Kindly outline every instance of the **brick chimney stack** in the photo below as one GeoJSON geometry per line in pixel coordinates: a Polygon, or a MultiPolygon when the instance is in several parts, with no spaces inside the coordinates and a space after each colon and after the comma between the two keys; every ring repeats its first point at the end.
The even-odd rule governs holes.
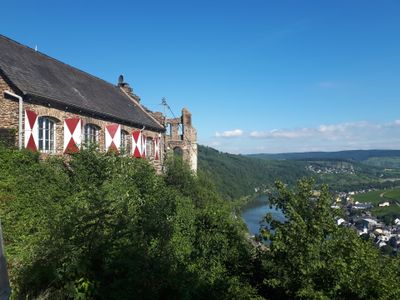
{"type": "Polygon", "coordinates": [[[118,79],[118,87],[119,87],[123,90],[130,96],[136,100],[136,101],[140,103],[140,97],[136,95],[133,91],[133,90],[128,83],[124,82],[124,78],[123,75],[120,75],[118,79]]]}

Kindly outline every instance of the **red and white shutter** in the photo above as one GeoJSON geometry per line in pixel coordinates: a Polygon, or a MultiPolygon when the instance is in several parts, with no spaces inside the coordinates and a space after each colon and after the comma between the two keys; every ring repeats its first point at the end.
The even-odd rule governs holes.
{"type": "Polygon", "coordinates": [[[110,124],[112,125],[107,125],[105,128],[105,147],[106,151],[113,151],[117,153],[119,153],[121,142],[121,126],[117,124],[110,124]]]}
{"type": "Polygon", "coordinates": [[[132,133],[132,155],[137,158],[141,158],[142,156],[142,134],[140,130],[133,130],[132,133]]]}
{"type": "Polygon", "coordinates": [[[142,138],[142,158],[146,159],[147,155],[147,139],[145,135],[143,133],[142,138]]]}
{"type": "Polygon", "coordinates": [[[64,122],[64,153],[74,153],[78,152],[81,144],[81,140],[82,124],[80,119],[78,118],[71,118],[69,119],[65,119],[64,122]]]}
{"type": "Polygon", "coordinates": [[[38,115],[34,112],[26,109],[25,112],[25,142],[24,144],[26,149],[28,149],[33,151],[37,151],[38,149],[38,115]]]}
{"type": "Polygon", "coordinates": [[[158,137],[157,136],[154,140],[154,158],[155,160],[159,160],[160,158],[160,138],[158,137]]]}

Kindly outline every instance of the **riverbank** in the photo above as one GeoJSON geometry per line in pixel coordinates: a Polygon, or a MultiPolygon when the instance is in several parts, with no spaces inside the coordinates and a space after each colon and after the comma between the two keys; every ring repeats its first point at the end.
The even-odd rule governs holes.
{"type": "Polygon", "coordinates": [[[276,209],[275,207],[271,207],[269,204],[267,195],[260,195],[260,196],[249,201],[246,205],[242,207],[241,216],[245,223],[251,236],[259,234],[260,226],[267,226],[267,223],[263,221],[267,213],[272,213],[273,218],[284,221],[284,217],[281,211],[276,209]]]}

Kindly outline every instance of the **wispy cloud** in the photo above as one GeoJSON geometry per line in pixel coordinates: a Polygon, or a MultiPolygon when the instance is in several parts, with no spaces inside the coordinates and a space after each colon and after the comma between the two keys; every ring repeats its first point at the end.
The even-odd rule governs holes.
{"type": "Polygon", "coordinates": [[[249,153],[266,152],[270,153],[287,152],[322,151],[330,151],[360,149],[400,149],[400,119],[392,121],[380,123],[365,121],[338,123],[336,124],[323,124],[313,127],[286,129],[276,129],[260,131],[251,131],[247,132],[241,129],[237,129],[229,131],[217,132],[211,141],[205,143],[223,151],[234,153],[249,153]],[[222,143],[221,138],[226,138],[222,143]]]}
{"type": "Polygon", "coordinates": [[[238,137],[242,136],[244,134],[243,130],[239,129],[237,129],[233,130],[220,132],[216,132],[215,135],[217,137],[226,137],[224,138],[238,137]]]}
{"type": "Polygon", "coordinates": [[[389,123],[379,124],[365,121],[334,124],[323,124],[313,128],[289,129],[282,129],[278,130],[276,129],[268,131],[254,131],[249,134],[250,138],[267,139],[311,139],[315,138],[332,140],[345,139],[358,139],[361,137],[367,137],[374,134],[379,135],[379,132],[386,132],[395,127],[400,127],[400,120],[396,120],[389,123]]]}
{"type": "Polygon", "coordinates": [[[311,129],[304,128],[303,129],[295,130],[280,130],[276,129],[269,131],[254,131],[250,132],[249,136],[252,138],[288,138],[286,139],[301,138],[306,137],[311,135],[313,133],[309,130],[311,129]]]}

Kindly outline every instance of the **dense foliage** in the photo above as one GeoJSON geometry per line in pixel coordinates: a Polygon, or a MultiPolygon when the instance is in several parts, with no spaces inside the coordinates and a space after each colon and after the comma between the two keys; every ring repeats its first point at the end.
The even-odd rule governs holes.
{"type": "Polygon", "coordinates": [[[312,180],[301,180],[294,191],[288,190],[281,181],[277,183],[277,194],[270,197],[270,203],[281,209],[288,220],[284,223],[271,219],[270,215],[265,218],[270,222],[270,227],[264,228],[261,235],[270,242],[269,251],[261,252],[260,283],[266,296],[271,298],[304,299],[400,299],[400,289],[398,282],[400,275],[400,267],[398,259],[382,256],[370,241],[365,241],[357,236],[356,232],[344,227],[336,226],[335,221],[337,211],[329,208],[332,199],[326,186],[316,193],[312,180]]]}
{"type": "Polygon", "coordinates": [[[310,180],[299,181],[297,190],[292,191],[279,182],[276,196],[271,198],[271,203],[283,210],[288,222],[282,223],[269,219],[274,233],[269,228],[262,231],[262,235],[270,243],[268,248],[250,243],[241,220],[234,215],[229,202],[222,200],[206,176],[200,173],[195,177],[181,160],[168,161],[166,174],[156,175],[152,167],[145,161],[85,150],[68,158],[51,158],[41,161],[37,153],[0,149],[0,212],[13,291],[12,299],[280,299],[395,299],[400,297],[398,282],[400,276],[397,258],[383,256],[367,241],[362,240],[347,228],[337,227],[330,207],[331,199],[326,187],[318,194],[310,180]]]}
{"type": "Polygon", "coordinates": [[[339,160],[348,160],[358,162],[362,162],[371,159],[378,160],[382,157],[384,159],[388,157],[400,157],[400,150],[346,150],[348,151],[325,152],[313,152],[291,153],[269,154],[264,153],[262,154],[252,154],[248,156],[259,158],[268,159],[276,159],[299,160],[312,160],[316,159],[321,160],[330,160],[334,159],[339,160]]]}
{"type": "Polygon", "coordinates": [[[306,170],[304,162],[288,161],[269,161],[247,157],[246,156],[223,153],[209,147],[199,146],[199,156],[198,161],[200,169],[212,178],[219,192],[227,199],[233,199],[254,194],[257,189],[271,188],[274,184],[274,181],[278,179],[285,181],[286,183],[293,184],[300,178],[306,176],[311,176],[311,173],[306,170]]]}
{"type": "Polygon", "coordinates": [[[252,297],[256,292],[249,284],[250,272],[248,263],[251,257],[250,246],[244,235],[243,224],[231,214],[229,207],[213,190],[202,176],[194,177],[180,161],[170,162],[166,176],[157,176],[151,166],[145,161],[97,153],[89,150],[83,151],[66,161],[58,158],[40,161],[37,154],[0,149],[0,214],[2,222],[14,298],[32,299],[38,297],[53,299],[73,298],[78,299],[94,298],[99,299],[227,299],[252,297]]]}

